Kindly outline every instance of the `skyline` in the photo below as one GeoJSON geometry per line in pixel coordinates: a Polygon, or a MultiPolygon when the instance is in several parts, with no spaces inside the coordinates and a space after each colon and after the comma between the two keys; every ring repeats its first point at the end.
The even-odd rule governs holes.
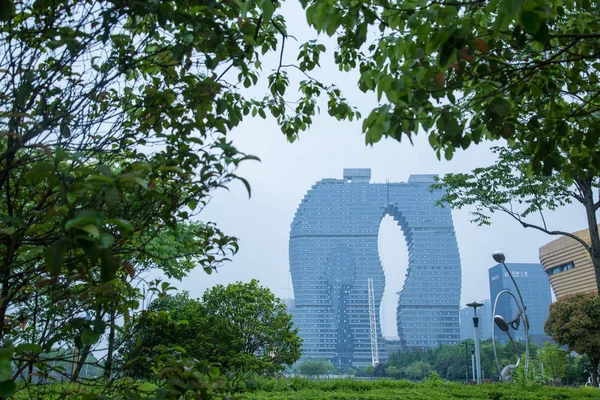
{"type": "MultiPolygon", "coordinates": [[[[361,131],[362,121],[340,122],[327,115],[326,108],[321,103],[321,114],[314,117],[313,126],[294,143],[288,143],[273,118],[247,120],[227,136],[241,151],[261,157],[262,162],[244,162],[237,173],[248,180],[252,188],[252,198],[248,199],[244,186],[239,181],[230,185],[230,191],[221,190],[214,193],[212,201],[198,217],[203,221],[214,221],[226,233],[240,238],[240,252],[216,274],[207,275],[199,268],[183,281],[174,283],[180,290],[189,290],[192,296],[200,297],[206,288],[219,284],[257,279],[281,298],[291,297],[291,281],[289,275],[288,242],[290,225],[300,199],[313,184],[323,178],[340,178],[343,168],[372,168],[372,182],[406,181],[411,174],[443,174],[451,172],[467,172],[477,167],[488,165],[493,161],[489,149],[493,145],[504,144],[499,142],[485,142],[457,152],[451,161],[438,160],[428,141],[427,134],[421,132],[413,138],[413,144],[386,139],[369,148],[361,131]]],[[[508,262],[539,262],[538,248],[557,237],[522,228],[517,222],[504,215],[494,215],[491,226],[479,227],[469,222],[468,210],[452,211],[462,266],[462,303],[490,298],[487,282],[487,269],[495,264],[491,254],[498,249],[504,252],[508,262]]],[[[290,42],[290,51],[284,53],[284,63],[295,62],[295,46],[306,40],[317,38],[327,46],[327,51],[321,58],[321,68],[314,71],[314,77],[325,82],[337,82],[347,99],[365,115],[378,104],[376,99],[361,92],[356,86],[357,73],[339,72],[332,60],[335,41],[323,35],[319,36],[307,27],[301,7],[294,3],[285,3],[282,12],[285,16],[301,15],[301,18],[288,18],[288,31],[303,41],[290,42]]],[[[395,335],[396,291],[400,291],[408,260],[406,246],[400,229],[390,217],[385,217],[380,227],[379,251],[389,288],[384,292],[382,325],[386,336],[395,335]]],[[[570,232],[587,228],[585,213],[573,204],[560,210],[543,214],[549,227],[570,232]]],[[[265,74],[276,65],[278,60],[266,58],[264,64],[265,74]]],[[[291,81],[300,77],[290,76],[291,81]]]]}

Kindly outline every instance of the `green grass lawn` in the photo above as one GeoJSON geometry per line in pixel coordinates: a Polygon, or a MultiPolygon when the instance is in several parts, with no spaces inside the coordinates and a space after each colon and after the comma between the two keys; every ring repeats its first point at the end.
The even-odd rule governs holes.
{"type": "MultiPolygon", "coordinates": [[[[600,399],[600,390],[588,387],[578,388],[543,386],[524,387],[516,384],[486,384],[475,386],[468,386],[461,383],[444,381],[440,379],[432,379],[419,383],[402,380],[355,380],[351,379],[313,380],[298,378],[273,379],[255,378],[243,385],[242,396],[250,400],[394,400],[448,400],[452,399],[519,400],[557,400],[600,399]]],[[[77,384],[57,384],[34,386],[17,394],[15,399],[83,399],[93,393],[103,392],[100,387],[84,387],[77,384]]],[[[156,386],[150,383],[137,382],[138,389],[150,394],[156,386]]],[[[119,382],[124,386],[128,386],[132,383],[123,385],[126,382],[119,382]]],[[[112,398],[109,390],[105,394],[112,398]]]]}
{"type": "Polygon", "coordinates": [[[528,388],[512,384],[485,384],[477,386],[467,386],[461,383],[445,382],[441,380],[416,383],[405,381],[380,380],[374,381],[339,380],[313,381],[291,379],[273,380],[270,386],[268,382],[262,381],[257,388],[246,393],[247,399],[264,400],[268,399],[295,400],[386,400],[390,399],[407,400],[485,399],[498,400],[521,399],[525,400],[544,399],[558,400],[577,399],[600,399],[600,390],[591,388],[572,388],[544,386],[539,386],[528,388]]]}

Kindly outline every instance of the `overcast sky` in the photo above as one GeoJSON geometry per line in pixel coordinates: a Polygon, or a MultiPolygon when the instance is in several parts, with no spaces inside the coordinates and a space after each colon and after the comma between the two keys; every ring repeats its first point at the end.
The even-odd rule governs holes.
{"type": "MultiPolygon", "coordinates": [[[[289,229],[296,209],[307,190],[321,178],[342,178],[343,168],[372,168],[372,182],[405,182],[411,174],[438,174],[467,172],[476,167],[487,165],[493,160],[488,143],[457,153],[451,162],[438,161],[424,134],[417,135],[412,146],[408,141],[383,140],[372,148],[365,145],[360,122],[339,122],[327,115],[326,109],[322,107],[322,115],[316,117],[310,130],[301,134],[300,140],[292,144],[288,143],[273,119],[248,119],[229,136],[240,150],[260,157],[262,162],[246,162],[238,172],[252,185],[252,198],[248,199],[245,189],[240,183],[233,184],[230,191],[218,191],[200,216],[201,220],[216,222],[223,231],[240,239],[240,252],[216,274],[207,275],[199,268],[182,282],[175,283],[178,288],[189,291],[193,297],[200,297],[205,290],[213,285],[257,279],[281,298],[293,297],[288,258],[289,229]]],[[[487,269],[495,264],[490,255],[496,250],[503,250],[508,262],[538,262],[538,248],[554,238],[533,230],[526,230],[509,218],[497,215],[491,227],[479,227],[469,222],[469,210],[453,211],[453,217],[462,263],[462,303],[490,298],[487,269]]],[[[395,336],[395,313],[397,297],[394,293],[401,289],[408,261],[406,245],[400,229],[389,216],[381,222],[379,248],[387,283],[382,306],[382,323],[385,336],[395,336]]],[[[357,73],[340,73],[332,61],[335,42],[321,36],[318,40],[327,44],[327,51],[321,63],[321,70],[313,74],[318,79],[339,85],[351,104],[357,106],[364,116],[377,104],[375,94],[365,95],[356,88],[357,73]]],[[[288,30],[299,42],[288,41],[284,63],[294,63],[299,44],[318,36],[306,26],[303,10],[295,1],[289,1],[283,12],[288,22],[288,30]]],[[[571,206],[545,215],[550,228],[572,231],[586,228],[584,209],[571,206]]],[[[264,76],[276,67],[277,56],[272,56],[264,61],[264,76]]],[[[263,85],[257,93],[262,93],[267,87],[263,85]]]]}

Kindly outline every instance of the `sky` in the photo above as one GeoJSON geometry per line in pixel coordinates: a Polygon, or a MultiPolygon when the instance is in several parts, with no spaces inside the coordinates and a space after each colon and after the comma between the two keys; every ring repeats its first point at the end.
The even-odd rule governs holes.
{"type": "MultiPolygon", "coordinates": [[[[174,282],[179,289],[189,291],[192,297],[201,297],[204,291],[214,285],[257,279],[281,298],[293,298],[288,256],[290,225],[300,201],[314,183],[323,178],[342,178],[343,168],[371,168],[373,182],[405,182],[411,174],[440,174],[464,172],[492,163],[494,159],[488,148],[496,143],[484,143],[456,153],[451,161],[439,161],[423,133],[416,136],[413,145],[407,140],[384,139],[372,147],[366,145],[361,129],[362,121],[339,122],[327,114],[323,106],[321,114],[314,119],[312,127],[293,143],[288,142],[273,119],[247,119],[228,136],[241,151],[258,156],[262,162],[248,161],[237,172],[251,183],[252,195],[250,199],[242,183],[237,182],[230,185],[230,191],[221,190],[214,192],[212,200],[199,216],[199,220],[216,222],[225,233],[239,238],[240,251],[216,273],[208,275],[201,269],[197,269],[181,282],[174,282]]],[[[452,211],[462,264],[462,287],[461,306],[472,301],[490,298],[487,269],[495,265],[491,254],[498,249],[505,253],[507,262],[539,262],[538,248],[555,238],[534,230],[525,229],[507,216],[495,215],[490,226],[480,227],[470,223],[469,209],[452,211]]],[[[306,25],[304,13],[296,0],[285,4],[282,12],[288,22],[288,32],[299,40],[287,42],[283,63],[294,63],[300,43],[316,38],[327,46],[327,53],[322,56],[321,69],[310,74],[320,80],[337,84],[343,91],[350,104],[356,106],[365,118],[377,104],[376,94],[364,94],[357,89],[358,73],[339,72],[333,61],[334,41],[324,36],[319,36],[306,25]]],[[[396,336],[395,312],[397,299],[396,292],[401,289],[408,262],[406,244],[400,229],[390,217],[385,217],[380,227],[379,250],[387,282],[381,309],[382,331],[387,338],[396,336]]],[[[584,209],[572,205],[545,215],[549,228],[573,231],[587,228],[584,209]]],[[[264,59],[263,69],[265,77],[277,64],[278,53],[264,59]]],[[[266,84],[252,90],[254,94],[266,93],[266,84]]],[[[292,81],[300,77],[291,74],[292,81]]]]}

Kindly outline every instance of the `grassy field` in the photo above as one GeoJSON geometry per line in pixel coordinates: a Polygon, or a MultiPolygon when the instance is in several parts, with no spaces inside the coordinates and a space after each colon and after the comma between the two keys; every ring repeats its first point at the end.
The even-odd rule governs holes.
{"type": "Polygon", "coordinates": [[[281,379],[283,380],[263,381],[254,389],[245,393],[248,399],[261,400],[273,399],[292,400],[387,400],[395,399],[404,400],[488,399],[495,400],[521,400],[548,399],[552,400],[583,399],[600,399],[600,390],[591,388],[571,388],[544,386],[538,386],[526,388],[518,385],[508,384],[487,384],[476,386],[469,386],[459,383],[445,382],[441,380],[416,383],[405,381],[380,380],[374,381],[339,380],[313,381],[297,379],[281,379]]]}
{"type": "MultiPolygon", "coordinates": [[[[447,382],[440,379],[432,379],[417,383],[404,380],[386,380],[362,381],[349,379],[327,380],[312,380],[299,378],[279,379],[252,379],[238,388],[243,391],[242,397],[251,400],[392,400],[447,400],[456,399],[467,400],[472,399],[493,400],[567,400],[600,399],[600,390],[588,387],[578,388],[543,386],[524,387],[516,384],[485,384],[477,386],[468,386],[461,383],[447,382]]],[[[69,384],[54,384],[34,387],[16,394],[16,399],[83,399],[93,393],[101,392],[101,390],[69,384]]],[[[150,383],[141,383],[140,388],[148,394],[156,387],[150,383]]]]}

